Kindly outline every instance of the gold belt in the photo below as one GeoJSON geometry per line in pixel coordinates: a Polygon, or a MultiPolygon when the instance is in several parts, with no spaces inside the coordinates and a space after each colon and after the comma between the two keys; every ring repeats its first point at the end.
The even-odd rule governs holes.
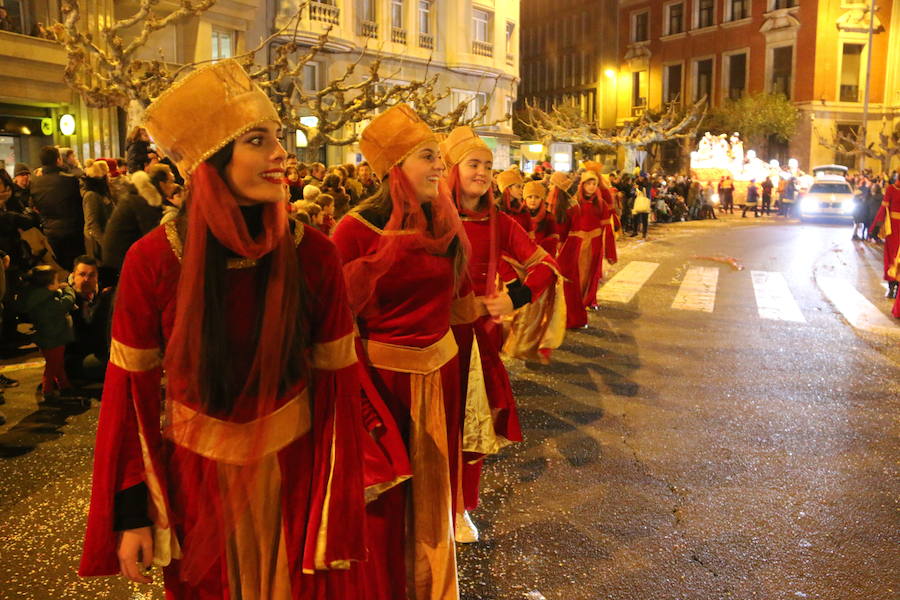
{"type": "Polygon", "coordinates": [[[255,420],[242,423],[222,420],[200,412],[180,402],[171,402],[170,425],[166,435],[176,444],[211,460],[236,465],[251,464],[270,454],[277,452],[310,430],[310,412],[308,390],[305,390],[271,413],[255,420]]]}
{"type": "Polygon", "coordinates": [[[426,347],[422,348],[398,345],[370,340],[362,340],[368,363],[375,367],[397,372],[417,374],[428,374],[439,369],[456,355],[458,350],[453,334],[450,330],[438,341],[426,347]]]}

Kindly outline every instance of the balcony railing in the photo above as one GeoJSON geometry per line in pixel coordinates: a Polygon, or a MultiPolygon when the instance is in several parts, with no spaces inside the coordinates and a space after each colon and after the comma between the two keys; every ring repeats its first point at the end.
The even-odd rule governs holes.
{"type": "Polygon", "coordinates": [[[378,26],[376,22],[372,21],[361,21],[359,27],[359,35],[369,38],[373,38],[373,39],[378,37],[378,26]]]}
{"type": "Polygon", "coordinates": [[[419,47],[429,49],[434,49],[434,35],[425,33],[419,33],[419,47]]]}
{"type": "Polygon", "coordinates": [[[335,6],[321,2],[311,1],[309,4],[309,18],[312,20],[334,25],[339,25],[340,9],[336,6],[335,6]]]}
{"type": "Polygon", "coordinates": [[[507,53],[506,58],[506,63],[509,65],[514,65],[515,59],[514,54],[510,53],[507,53]]]}
{"type": "Polygon", "coordinates": [[[475,40],[473,41],[472,50],[473,54],[480,55],[478,56],[493,57],[493,43],[475,40]]]}
{"type": "Polygon", "coordinates": [[[859,102],[859,85],[843,85],[843,83],[840,87],[840,101],[845,102],[859,102]]]}
{"type": "Polygon", "coordinates": [[[405,45],[407,42],[407,34],[405,29],[394,27],[392,27],[391,32],[391,40],[392,42],[405,45]]]}

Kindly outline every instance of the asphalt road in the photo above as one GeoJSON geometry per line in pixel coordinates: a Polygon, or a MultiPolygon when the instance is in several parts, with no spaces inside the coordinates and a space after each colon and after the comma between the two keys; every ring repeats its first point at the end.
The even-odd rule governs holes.
{"type": "MultiPolygon", "coordinates": [[[[721,598],[878,600],[898,598],[898,403],[900,383],[900,324],[874,322],[871,312],[889,313],[880,281],[878,248],[850,242],[847,227],[734,219],[654,228],[649,241],[623,243],[619,263],[609,271],[608,295],[586,329],[570,334],[551,367],[508,363],[527,439],[486,464],[481,507],[472,515],[482,532],[482,542],[460,548],[460,577],[464,600],[602,600],[716,600],[721,598]],[[857,296],[838,293],[842,283],[871,302],[860,310],[857,296]],[[723,261],[740,260],[742,271],[723,261]]],[[[35,365],[10,372],[23,386],[6,391],[8,425],[0,428],[0,598],[62,599],[107,598],[162,598],[159,587],[135,588],[117,579],[81,580],[75,574],[87,506],[93,435],[98,410],[38,408],[32,392],[41,372],[35,365]]]]}

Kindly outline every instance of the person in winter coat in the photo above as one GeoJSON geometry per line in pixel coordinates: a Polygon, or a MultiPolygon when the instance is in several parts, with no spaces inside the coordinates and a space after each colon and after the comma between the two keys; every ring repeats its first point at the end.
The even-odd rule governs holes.
{"type": "Polygon", "coordinates": [[[151,163],[150,152],[151,154],[149,133],[142,127],[139,126],[132,129],[126,140],[126,155],[127,169],[129,174],[141,171],[148,167],[151,163]]]}
{"type": "Polygon", "coordinates": [[[106,225],[113,211],[114,205],[107,178],[109,169],[107,163],[101,160],[96,160],[86,170],[83,179],[84,192],[83,196],[84,226],[85,247],[88,255],[99,260],[102,259],[102,241],[106,225]]]}
{"type": "Polygon", "coordinates": [[[303,199],[303,195],[304,185],[298,168],[294,166],[289,166],[285,168],[285,180],[287,184],[290,195],[290,202],[295,202],[303,199]]]}
{"type": "Polygon", "coordinates": [[[158,164],[150,167],[145,171],[138,171],[132,175],[132,188],[128,197],[119,202],[109,219],[102,243],[102,254],[105,267],[120,270],[127,251],[136,241],[159,225],[162,215],[163,200],[174,193],[176,184],[169,166],[158,164]]]}
{"type": "Polygon", "coordinates": [[[745,218],[748,210],[752,209],[755,217],[760,217],[758,205],[759,199],[759,187],[756,185],[755,180],[751,180],[748,186],[745,200],[742,211],[742,218],[745,218]]]}
{"type": "Polygon", "coordinates": [[[41,149],[42,174],[32,180],[31,189],[33,206],[41,214],[45,234],[60,265],[64,268],[71,268],[75,257],[84,253],[84,216],[78,179],[62,172],[62,163],[59,150],[51,145],[41,149]]]}
{"type": "Polygon", "coordinates": [[[34,340],[46,360],[42,381],[42,392],[45,400],[52,401],[58,400],[62,396],[71,396],[71,386],[64,367],[65,345],[74,340],[71,317],[69,314],[75,304],[75,293],[60,276],[60,272],[51,267],[42,265],[33,269],[28,275],[26,288],[19,297],[18,308],[33,324],[36,331],[34,340]]]}
{"type": "Polygon", "coordinates": [[[31,208],[31,193],[30,188],[31,170],[25,163],[17,163],[14,170],[13,185],[13,191],[12,196],[7,204],[8,210],[22,213],[31,208]]]}

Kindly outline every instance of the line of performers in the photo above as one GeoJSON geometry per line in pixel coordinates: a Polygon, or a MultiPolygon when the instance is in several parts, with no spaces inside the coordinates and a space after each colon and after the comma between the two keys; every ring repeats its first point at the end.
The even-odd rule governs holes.
{"type": "Polygon", "coordinates": [[[492,152],[470,128],[459,127],[440,140],[408,105],[396,105],[375,118],[362,133],[359,147],[382,182],[381,190],[339,221],[332,239],[287,218],[281,182],[284,154],[277,110],[236,61],[226,61],[195,71],[159,97],[145,112],[146,129],[189,178],[186,211],[135,243],[124,262],[114,310],[111,353],[97,431],[92,495],[80,571],[82,576],[122,574],[135,582],[150,582],[150,566],[161,566],[168,599],[312,600],[458,599],[456,542],[478,540],[467,511],[476,509],[483,458],[523,438],[502,355],[547,362],[568,328],[584,327],[602,275],[602,259],[614,262],[616,217],[610,192],[596,169],[587,168],[574,199],[566,194],[573,182],[557,172],[547,188],[510,170],[497,177],[503,198],[492,198],[492,152]]]}

